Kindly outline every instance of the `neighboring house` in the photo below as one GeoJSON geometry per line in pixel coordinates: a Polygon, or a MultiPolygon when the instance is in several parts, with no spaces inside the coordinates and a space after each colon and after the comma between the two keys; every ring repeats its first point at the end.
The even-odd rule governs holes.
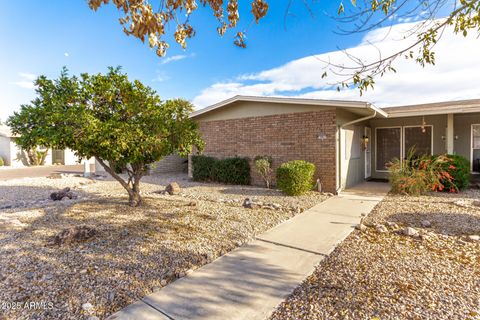
{"type": "MultiPolygon", "coordinates": [[[[298,159],[306,160],[315,163],[317,170],[314,178],[319,178],[325,191],[337,192],[371,178],[386,179],[388,174],[386,164],[394,158],[404,158],[409,149],[415,145],[417,153],[435,154],[454,153],[464,156],[472,162],[472,172],[480,172],[480,99],[386,108],[380,109],[367,102],[265,97],[236,96],[232,98],[195,112],[190,116],[199,123],[202,137],[206,144],[203,153],[215,157],[239,156],[253,158],[259,155],[272,156],[275,169],[283,162],[298,159]]],[[[252,169],[253,184],[262,184],[261,180],[252,169]]]]}
{"type": "MultiPolygon", "coordinates": [[[[15,144],[15,136],[11,132],[8,126],[0,125],[0,157],[3,159],[6,166],[18,167],[27,166],[28,164],[27,156],[24,150],[23,150],[15,144]]],[[[70,165],[78,164],[79,162],[73,151],[68,149],[63,150],[49,150],[45,161],[45,165],[59,164],[70,165]]]]}

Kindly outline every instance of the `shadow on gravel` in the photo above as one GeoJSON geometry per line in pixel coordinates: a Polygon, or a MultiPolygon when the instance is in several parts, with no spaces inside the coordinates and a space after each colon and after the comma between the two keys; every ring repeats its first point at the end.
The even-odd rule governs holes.
{"type": "Polygon", "coordinates": [[[400,213],[394,214],[388,217],[388,220],[393,222],[410,226],[417,228],[424,228],[421,223],[428,220],[431,224],[431,228],[426,228],[436,233],[448,235],[465,235],[480,234],[480,215],[475,215],[467,213],[452,213],[448,212],[436,213],[428,213],[400,213]]]}
{"type": "Polygon", "coordinates": [[[223,190],[222,191],[223,194],[238,195],[243,196],[263,196],[282,197],[286,197],[281,191],[273,189],[270,189],[258,187],[246,187],[236,186],[234,187],[227,187],[223,190]]]}
{"type": "MultiPolygon", "coordinates": [[[[48,186],[41,187],[37,186],[17,185],[7,185],[9,186],[0,185],[0,209],[0,213],[3,211],[14,212],[19,211],[23,211],[27,209],[35,209],[53,205],[66,204],[71,204],[77,202],[75,201],[65,199],[61,201],[54,201],[50,199],[50,194],[68,186],[67,184],[61,188],[55,188],[48,186]]],[[[88,192],[80,188],[72,188],[71,190],[78,196],[77,201],[87,198],[88,199],[99,196],[97,193],[88,192]]]]}
{"type": "MultiPolygon", "coordinates": [[[[167,200],[145,198],[145,204],[135,209],[128,206],[126,197],[116,198],[91,200],[67,205],[49,206],[39,209],[38,215],[28,218],[28,226],[21,230],[0,230],[0,301],[13,301],[23,303],[33,301],[51,302],[55,307],[51,310],[9,310],[6,316],[13,319],[82,319],[92,315],[104,318],[133,302],[151,293],[154,288],[173,281],[190,269],[198,267],[214,259],[218,254],[230,251],[243,239],[231,228],[225,231],[229,238],[227,242],[219,232],[210,232],[212,223],[223,224],[221,215],[218,222],[200,216],[194,207],[186,207],[187,200],[174,206],[167,200]],[[84,242],[60,245],[49,245],[49,239],[63,229],[79,225],[94,227],[98,232],[93,238],[84,242]],[[90,314],[82,309],[84,303],[91,303],[93,308],[90,314]]],[[[289,276],[266,266],[255,271],[271,283],[272,291],[278,286],[282,286],[289,276]]],[[[228,288],[227,293],[242,299],[243,303],[249,303],[249,297],[241,297],[243,286],[248,284],[248,279],[238,279],[239,288],[228,288]]],[[[47,190],[39,188],[38,192],[48,194],[47,190]]],[[[22,192],[20,186],[15,192],[22,192]]],[[[19,208],[10,211],[23,211],[19,208]]],[[[231,276],[236,276],[233,270],[231,276]]]]}

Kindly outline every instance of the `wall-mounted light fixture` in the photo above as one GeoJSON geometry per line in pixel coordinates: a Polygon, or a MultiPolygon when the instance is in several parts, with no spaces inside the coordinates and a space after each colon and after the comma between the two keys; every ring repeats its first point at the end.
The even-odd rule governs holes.
{"type": "MultiPolygon", "coordinates": [[[[445,141],[446,140],[446,136],[442,135],[441,138],[441,139],[445,141]]],[[[454,137],[454,140],[458,140],[459,138],[458,134],[457,136],[456,134],[454,137]]]]}
{"type": "Polygon", "coordinates": [[[318,137],[318,139],[323,141],[323,140],[327,139],[327,137],[325,133],[321,132],[318,136],[317,139],[318,137]]]}
{"type": "Polygon", "coordinates": [[[363,135],[362,138],[362,146],[364,150],[366,150],[368,146],[369,141],[369,137],[365,135],[363,135]]]}

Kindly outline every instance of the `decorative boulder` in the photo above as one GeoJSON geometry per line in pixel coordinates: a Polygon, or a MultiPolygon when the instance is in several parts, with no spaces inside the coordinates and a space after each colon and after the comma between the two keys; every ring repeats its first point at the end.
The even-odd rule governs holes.
{"type": "Polygon", "coordinates": [[[85,241],[91,238],[97,234],[97,230],[91,227],[85,226],[77,226],[69,228],[63,230],[52,238],[52,244],[59,245],[71,243],[76,242],[80,242],[85,241]]]}
{"type": "Polygon", "coordinates": [[[181,193],[181,189],[177,182],[173,182],[169,184],[168,184],[165,190],[166,192],[167,193],[171,195],[177,195],[181,193]]]}
{"type": "Polygon", "coordinates": [[[419,235],[418,231],[415,229],[411,227],[406,227],[405,229],[404,227],[403,233],[404,235],[414,237],[418,237],[419,235]]]}
{"type": "Polygon", "coordinates": [[[256,209],[261,208],[261,204],[260,206],[257,202],[256,204],[253,199],[247,198],[246,198],[243,203],[242,206],[245,208],[252,209],[256,209]]]}
{"type": "Polygon", "coordinates": [[[50,194],[50,198],[54,201],[60,201],[64,198],[66,197],[70,199],[76,198],[76,196],[73,192],[69,191],[72,190],[68,187],[65,188],[57,192],[54,192],[50,194]]]}

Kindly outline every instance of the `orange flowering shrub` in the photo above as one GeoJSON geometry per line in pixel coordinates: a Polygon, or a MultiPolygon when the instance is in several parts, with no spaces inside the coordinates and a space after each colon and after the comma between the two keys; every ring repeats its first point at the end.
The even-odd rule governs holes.
{"type": "Polygon", "coordinates": [[[464,189],[468,186],[469,178],[469,162],[463,157],[455,155],[448,155],[426,156],[416,157],[414,149],[409,150],[407,158],[403,160],[396,159],[389,164],[389,180],[392,187],[392,192],[400,194],[416,195],[420,195],[430,191],[441,192],[441,191],[456,192],[464,189]]]}

